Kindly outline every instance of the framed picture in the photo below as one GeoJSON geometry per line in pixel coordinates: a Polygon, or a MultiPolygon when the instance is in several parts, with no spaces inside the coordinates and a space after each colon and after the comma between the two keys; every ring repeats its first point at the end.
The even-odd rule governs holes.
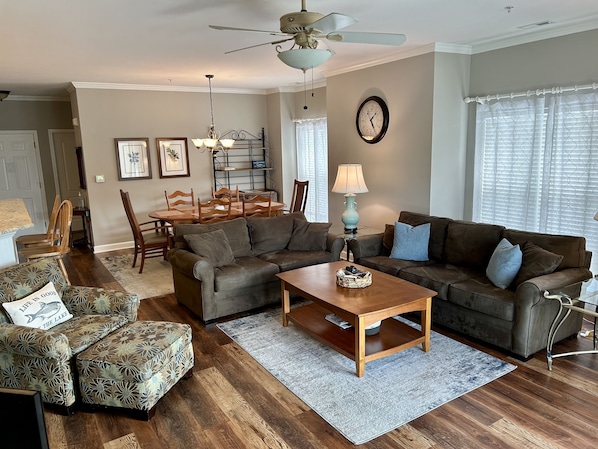
{"type": "Polygon", "coordinates": [[[151,168],[149,153],[149,138],[115,138],[115,141],[119,180],[152,179],[151,168]]]}
{"type": "Polygon", "coordinates": [[[160,178],[173,177],[186,177],[190,176],[187,141],[187,138],[156,138],[156,144],[158,152],[159,168],[159,172],[160,178]]]}

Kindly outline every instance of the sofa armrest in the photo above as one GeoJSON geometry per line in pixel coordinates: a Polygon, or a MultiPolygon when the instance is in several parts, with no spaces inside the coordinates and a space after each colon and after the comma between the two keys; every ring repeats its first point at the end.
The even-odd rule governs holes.
{"type": "Polygon", "coordinates": [[[343,250],[345,245],[345,241],[343,237],[341,237],[336,234],[328,233],[327,236],[326,247],[326,251],[327,251],[333,254],[333,261],[337,261],[340,260],[341,253],[343,250]]]}
{"type": "MultiPolygon", "coordinates": [[[[168,252],[168,259],[174,269],[184,274],[185,276],[194,278],[201,283],[201,287],[202,297],[212,297],[214,293],[214,267],[204,258],[190,251],[175,248],[168,252]]],[[[175,291],[176,289],[176,275],[175,277],[175,291]]]]}
{"type": "Polygon", "coordinates": [[[556,315],[558,307],[555,301],[543,297],[543,291],[563,287],[592,278],[592,273],[584,268],[569,268],[527,280],[517,288],[515,302],[515,317],[513,329],[513,351],[526,357],[533,354],[540,347],[545,347],[549,329],[556,315]]]}
{"type": "Polygon", "coordinates": [[[354,261],[358,263],[361,258],[366,257],[378,256],[382,253],[383,233],[359,236],[353,239],[350,239],[348,243],[348,249],[353,255],[354,261]]]}
{"type": "Polygon", "coordinates": [[[44,359],[48,358],[55,359],[66,363],[73,356],[70,347],[67,337],[61,333],[7,323],[0,323],[0,353],[14,354],[27,357],[32,357],[44,359]]]}
{"type": "Polygon", "coordinates": [[[113,290],[109,290],[101,288],[69,285],[63,292],[62,300],[71,313],[77,316],[95,314],[116,314],[125,316],[131,322],[136,321],[137,317],[137,313],[140,303],[139,295],[113,290]]]}

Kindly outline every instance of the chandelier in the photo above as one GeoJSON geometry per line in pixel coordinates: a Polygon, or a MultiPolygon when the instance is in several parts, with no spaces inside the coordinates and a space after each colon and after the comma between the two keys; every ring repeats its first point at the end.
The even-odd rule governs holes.
{"type": "Polygon", "coordinates": [[[221,149],[230,149],[234,144],[236,140],[228,138],[222,139],[220,133],[215,129],[212,92],[212,88],[211,81],[214,77],[214,75],[205,75],[209,82],[209,93],[211,117],[211,124],[206,138],[197,138],[191,139],[197,149],[201,149],[204,147],[214,153],[218,152],[221,149]]]}

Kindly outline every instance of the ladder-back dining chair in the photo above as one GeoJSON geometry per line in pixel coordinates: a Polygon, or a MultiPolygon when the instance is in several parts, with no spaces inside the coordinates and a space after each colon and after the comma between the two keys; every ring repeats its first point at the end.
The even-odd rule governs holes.
{"type": "Polygon", "coordinates": [[[52,238],[58,211],[61,203],[59,194],[56,194],[52,210],[49,219],[46,233],[42,234],[33,234],[23,235],[16,238],[16,242],[18,246],[25,246],[25,247],[42,245],[43,246],[53,244],[52,238]]]}
{"type": "Polygon", "coordinates": [[[139,271],[140,275],[143,270],[146,258],[158,257],[162,256],[166,261],[166,254],[169,247],[169,231],[172,226],[161,226],[159,220],[155,220],[139,223],[133,209],[128,192],[124,192],[121,188],[120,193],[123,204],[134,238],[134,257],[132,267],[135,267],[138,254],[141,254],[141,261],[139,271]]]}
{"type": "Polygon", "coordinates": [[[232,202],[227,198],[215,198],[202,203],[198,198],[199,222],[203,224],[225,221],[231,219],[231,206],[232,202]]]}
{"type": "Polygon", "coordinates": [[[49,243],[45,245],[31,246],[24,248],[19,251],[19,256],[27,261],[29,261],[40,258],[50,258],[57,259],[59,265],[67,281],[68,277],[62,258],[65,254],[69,253],[70,249],[69,243],[73,213],[73,207],[71,201],[65,200],[60,203],[57,213],[51,237],[49,243]]]}
{"type": "Polygon", "coordinates": [[[231,189],[224,187],[221,188],[216,191],[212,188],[212,198],[216,199],[221,198],[228,198],[232,201],[240,202],[239,190],[237,185],[236,189],[231,189]]]}
{"type": "Polygon", "coordinates": [[[191,191],[188,193],[177,190],[170,194],[168,194],[166,190],[164,192],[166,200],[168,210],[172,210],[178,206],[193,206],[195,203],[195,199],[193,190],[191,187],[191,191]]]}
{"type": "Polygon", "coordinates": [[[242,201],[243,211],[243,217],[267,217],[271,216],[271,203],[272,199],[271,195],[265,195],[259,194],[252,197],[244,196],[242,201]]]}
{"type": "Polygon", "coordinates": [[[294,184],[292,200],[291,205],[289,211],[291,213],[300,211],[304,214],[308,195],[308,189],[309,181],[299,181],[295,178],[294,184]]]}

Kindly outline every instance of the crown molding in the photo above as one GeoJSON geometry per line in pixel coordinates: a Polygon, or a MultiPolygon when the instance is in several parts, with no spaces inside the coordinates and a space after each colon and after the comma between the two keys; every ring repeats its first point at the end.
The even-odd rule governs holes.
{"type": "MultiPolygon", "coordinates": [[[[207,87],[164,85],[147,85],[135,84],[113,83],[74,82],[71,82],[74,89],[128,90],[131,91],[152,91],[175,92],[198,93],[209,93],[209,88],[207,87]]],[[[254,94],[265,95],[267,92],[263,89],[220,88],[212,88],[212,92],[217,93],[244,94],[254,94]]]]}
{"type": "Polygon", "coordinates": [[[422,46],[399,50],[385,57],[363,63],[339,69],[323,72],[326,77],[334,76],[384,64],[435,52],[448,53],[472,55],[472,51],[471,46],[467,45],[440,43],[433,43],[422,46]]]}
{"type": "Polygon", "coordinates": [[[473,54],[477,54],[509,47],[543,40],[598,29],[598,14],[577,22],[559,26],[558,23],[547,25],[544,27],[538,27],[537,31],[522,30],[518,35],[506,37],[497,37],[480,40],[471,43],[473,54]]]}
{"type": "Polygon", "coordinates": [[[40,102],[70,102],[70,98],[67,96],[36,96],[14,95],[10,95],[2,101],[19,101],[40,102]]]}

